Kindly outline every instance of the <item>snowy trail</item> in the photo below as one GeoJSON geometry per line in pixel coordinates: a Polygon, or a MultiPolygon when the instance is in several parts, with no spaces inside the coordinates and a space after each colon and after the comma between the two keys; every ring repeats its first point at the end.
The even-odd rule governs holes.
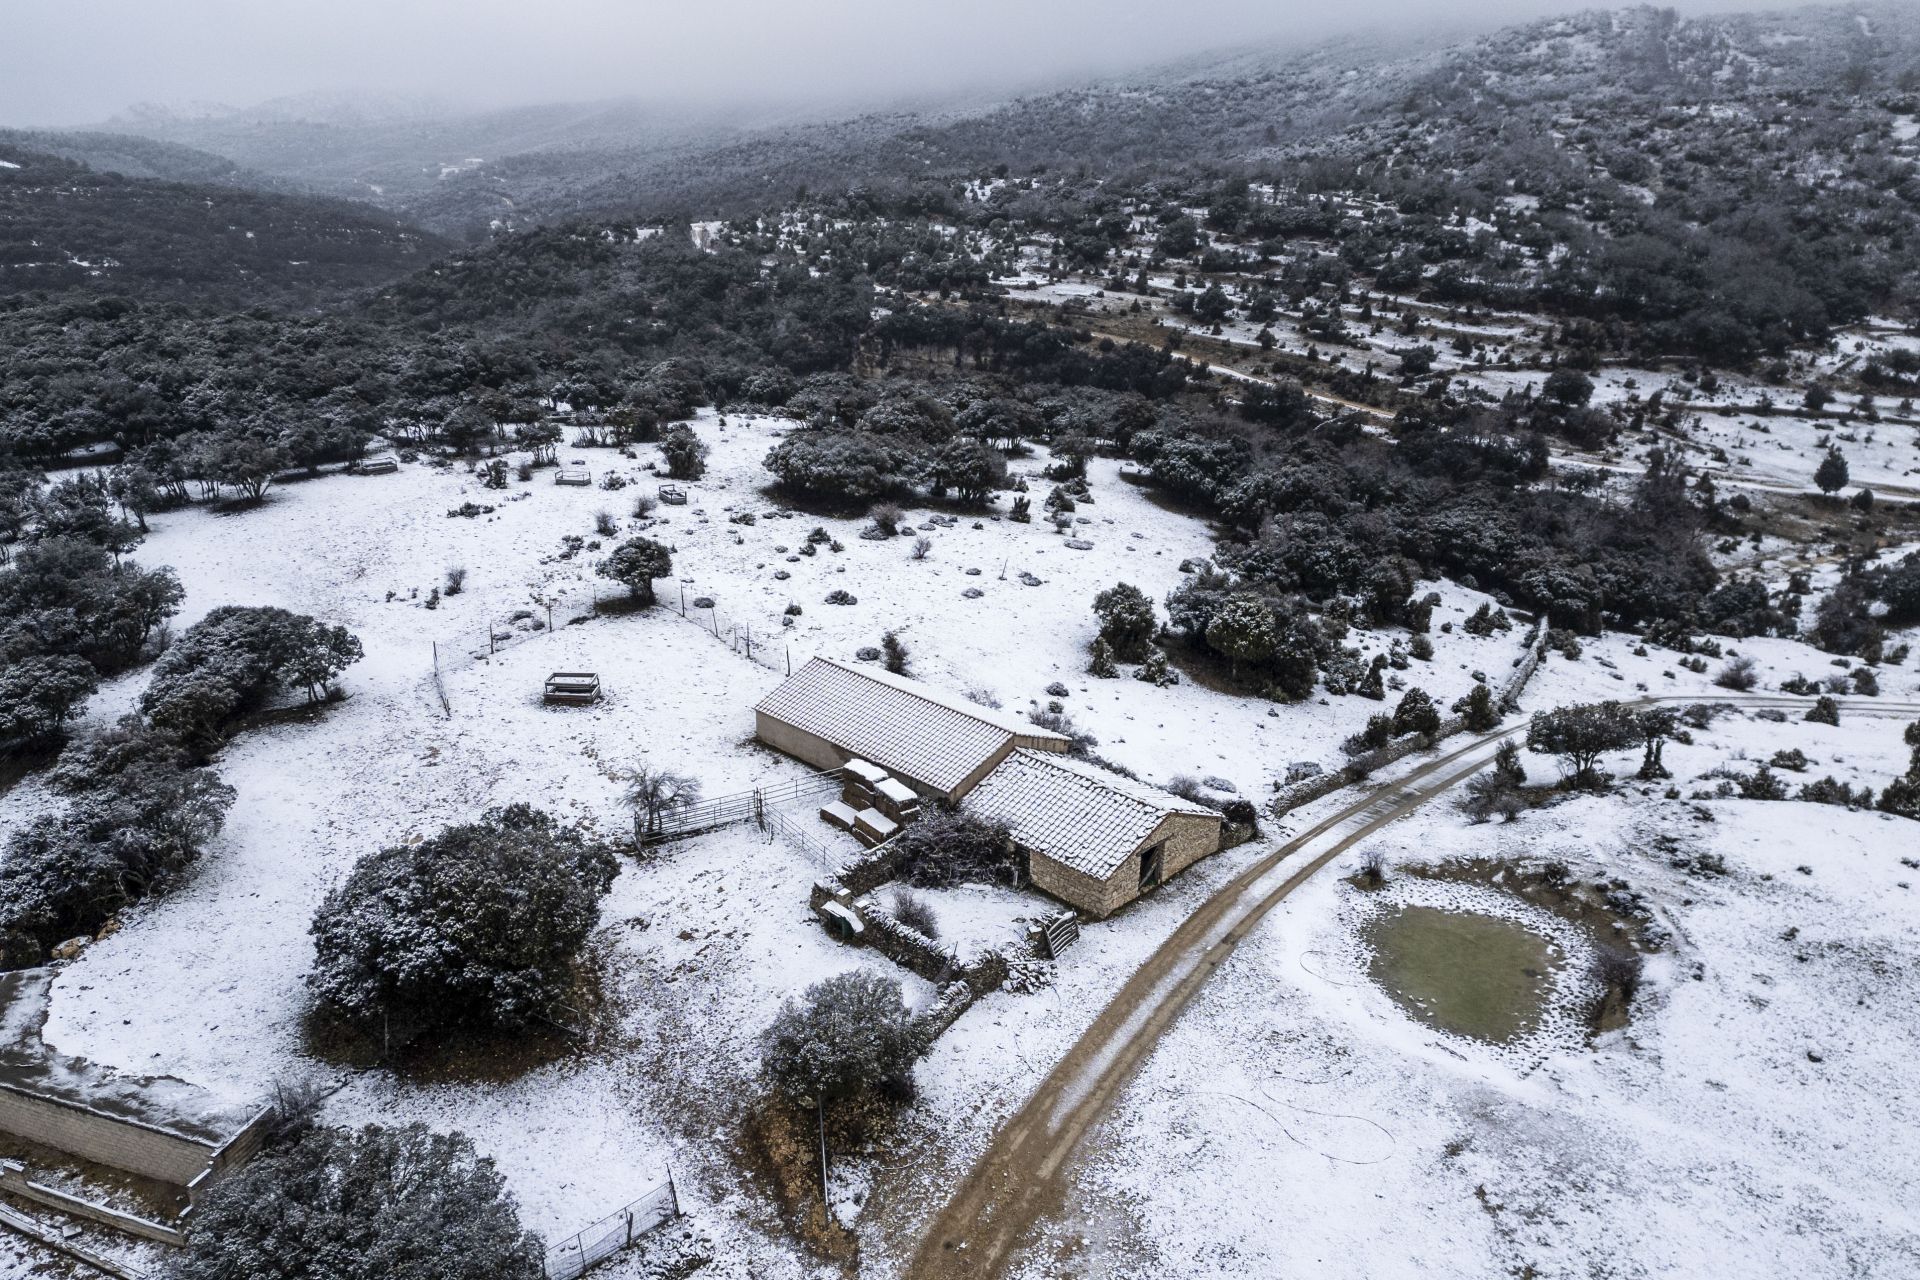
{"type": "MultiPolygon", "coordinates": [[[[1525,732],[1524,722],[1480,736],[1381,785],[1265,855],[1198,908],[1127,982],[1015,1115],[1005,1124],[928,1229],[906,1274],[914,1280],[996,1277],[1039,1220],[1060,1206],[1069,1187],[1068,1163],[1093,1127],[1107,1114],[1168,1027],[1248,934],[1300,885],[1368,836],[1451,791],[1487,765],[1502,742],[1525,732]]],[[[1849,699],[1843,704],[1848,714],[1910,717],[1920,712],[1920,703],[1849,699]]],[[[1805,708],[1807,701],[1784,695],[1731,695],[1713,700],[1747,708],[1805,708]]],[[[1638,699],[1628,705],[1699,702],[1701,698],[1678,696],[1638,699]]]]}

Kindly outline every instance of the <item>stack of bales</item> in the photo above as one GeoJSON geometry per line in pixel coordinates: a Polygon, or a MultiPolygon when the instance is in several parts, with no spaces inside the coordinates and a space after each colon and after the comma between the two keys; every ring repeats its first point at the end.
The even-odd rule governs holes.
{"type": "Polygon", "coordinates": [[[879,767],[858,758],[847,761],[843,771],[844,786],[840,799],[822,807],[819,815],[829,824],[851,832],[868,847],[874,847],[890,838],[920,813],[920,801],[917,793],[879,767]]]}

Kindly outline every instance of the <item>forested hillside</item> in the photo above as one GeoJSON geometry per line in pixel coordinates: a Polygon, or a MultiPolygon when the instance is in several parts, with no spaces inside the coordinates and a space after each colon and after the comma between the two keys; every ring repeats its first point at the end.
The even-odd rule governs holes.
{"type": "MultiPolygon", "coordinates": [[[[388,280],[432,258],[444,248],[439,239],[376,209],[337,200],[269,193],[205,181],[172,181],[107,172],[0,138],[0,294],[83,288],[247,303],[304,298],[388,280]]],[[[95,156],[115,150],[96,143],[87,148],[95,156]]],[[[178,155],[160,157],[177,170],[178,155]]],[[[118,147],[123,156],[140,148],[118,147]]]]}
{"type": "Polygon", "coordinates": [[[1015,173],[1071,171],[1180,177],[1232,169],[1256,173],[1324,157],[1375,158],[1377,128],[1417,132],[1435,155],[1483,141],[1490,126],[1554,151],[1553,117],[1562,112],[1601,122],[1616,146],[1674,111],[1729,109],[1728,134],[1707,141],[1731,150],[1743,144],[1741,117],[1769,117],[1783,99],[1802,107],[1896,100],[1920,84],[1920,30],[1911,7],[1892,3],[1686,18],[1651,7],[1574,15],[1441,45],[1414,32],[1343,40],[1311,49],[1242,49],[1160,70],[995,104],[779,125],[740,111],[706,120],[623,104],[536,109],[411,126],[241,116],[211,120],[131,117],[116,126],[232,154],[248,165],[376,200],[446,234],[483,235],[493,226],[631,209],[645,216],[709,217],[737,213],[808,190],[943,181],[1003,164],[1015,173]]]}

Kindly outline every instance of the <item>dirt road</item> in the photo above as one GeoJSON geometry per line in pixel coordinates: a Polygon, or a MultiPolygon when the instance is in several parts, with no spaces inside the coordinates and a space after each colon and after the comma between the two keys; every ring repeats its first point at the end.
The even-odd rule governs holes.
{"type": "MultiPolygon", "coordinates": [[[[1348,848],[1453,788],[1489,763],[1500,742],[1525,730],[1518,724],[1473,739],[1387,782],[1261,857],[1201,906],[1141,966],[1001,1131],[931,1225],[907,1271],[910,1280],[984,1280],[1001,1274],[1015,1249],[1042,1218],[1062,1205],[1071,1180],[1070,1158],[1155,1046],[1164,1030],[1252,929],[1292,891],[1348,848]]],[[[1920,716],[1920,704],[1850,699],[1845,706],[1853,714],[1920,716]]],[[[1714,699],[1747,707],[1775,706],[1803,711],[1810,702],[1786,696],[1732,695],[1714,699]]],[[[1704,701],[1696,697],[1641,700],[1679,703],[1704,701]]]]}

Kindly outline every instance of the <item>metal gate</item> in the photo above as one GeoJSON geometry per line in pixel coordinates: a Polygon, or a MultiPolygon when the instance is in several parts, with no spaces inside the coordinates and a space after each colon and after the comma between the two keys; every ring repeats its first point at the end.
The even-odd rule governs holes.
{"type": "Polygon", "coordinates": [[[1080,934],[1080,920],[1073,910],[1067,910],[1039,925],[1037,942],[1042,957],[1056,960],[1063,951],[1078,941],[1080,934]]]}

